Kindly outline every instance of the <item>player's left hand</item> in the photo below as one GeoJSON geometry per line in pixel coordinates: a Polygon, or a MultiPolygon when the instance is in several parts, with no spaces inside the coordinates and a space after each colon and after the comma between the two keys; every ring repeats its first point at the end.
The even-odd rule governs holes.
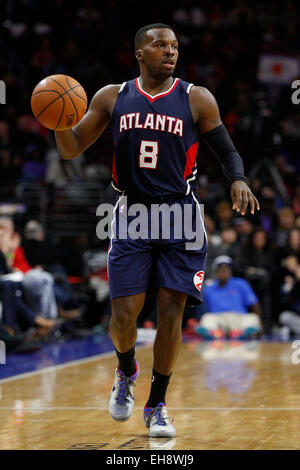
{"type": "Polygon", "coordinates": [[[258,201],[247,184],[243,181],[234,181],[231,185],[231,197],[233,204],[232,209],[237,211],[244,215],[247,209],[248,205],[250,205],[251,214],[254,214],[255,210],[260,210],[260,206],[258,201]]]}

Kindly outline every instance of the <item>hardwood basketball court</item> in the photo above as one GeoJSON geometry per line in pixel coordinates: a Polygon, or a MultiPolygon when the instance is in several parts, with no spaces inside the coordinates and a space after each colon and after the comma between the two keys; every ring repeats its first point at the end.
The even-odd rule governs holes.
{"type": "Polygon", "coordinates": [[[108,413],[107,401],[112,385],[116,360],[112,353],[65,364],[0,381],[0,449],[106,449],[143,450],[174,449],[300,449],[300,399],[299,388],[300,366],[292,363],[293,350],[290,343],[230,342],[217,341],[203,343],[194,341],[183,344],[179,357],[176,370],[173,374],[167,396],[168,414],[175,418],[177,437],[173,439],[150,439],[142,418],[142,413],[150,385],[152,362],[152,344],[137,349],[136,356],[141,365],[141,373],[135,389],[136,402],[134,411],[130,420],[124,423],[114,422],[108,413]]]}

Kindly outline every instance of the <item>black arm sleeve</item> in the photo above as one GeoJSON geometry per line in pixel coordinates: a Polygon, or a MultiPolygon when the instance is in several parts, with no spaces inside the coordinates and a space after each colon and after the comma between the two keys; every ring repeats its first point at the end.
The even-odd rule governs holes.
{"type": "Polygon", "coordinates": [[[217,158],[222,168],[224,174],[231,183],[237,180],[241,180],[247,183],[247,180],[244,174],[244,168],[242,159],[236,149],[229,135],[225,126],[222,124],[208,132],[202,135],[206,143],[211,150],[217,158]]]}

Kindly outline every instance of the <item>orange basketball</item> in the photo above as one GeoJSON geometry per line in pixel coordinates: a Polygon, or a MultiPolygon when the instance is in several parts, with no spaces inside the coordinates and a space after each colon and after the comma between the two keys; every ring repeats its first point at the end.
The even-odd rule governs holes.
{"type": "Polygon", "coordinates": [[[61,74],[56,74],[45,78],[39,82],[33,91],[31,99],[31,105],[32,111],[36,119],[47,128],[54,130],[65,130],[71,128],[79,122],[85,114],[87,107],[87,98],[84,88],[74,78],[61,74]]]}

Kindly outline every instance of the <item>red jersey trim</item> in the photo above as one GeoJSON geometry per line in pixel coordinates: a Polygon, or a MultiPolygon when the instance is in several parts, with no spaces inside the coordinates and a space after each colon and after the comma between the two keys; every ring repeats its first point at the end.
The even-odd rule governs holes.
{"type": "Polygon", "coordinates": [[[113,152],[113,156],[112,169],[112,173],[113,179],[116,183],[117,185],[119,184],[116,171],[115,160],[115,152],[113,152]]]}
{"type": "Polygon", "coordinates": [[[186,156],[187,158],[184,173],[184,179],[186,179],[186,177],[192,174],[193,174],[193,169],[195,165],[195,162],[198,150],[199,143],[197,142],[195,142],[186,152],[186,156]]]}
{"type": "Polygon", "coordinates": [[[143,95],[148,98],[151,103],[157,100],[158,99],[163,97],[169,94],[175,89],[179,82],[179,78],[176,78],[174,82],[171,87],[170,89],[165,92],[161,93],[158,94],[153,96],[144,91],[141,87],[139,83],[139,78],[136,78],[136,86],[138,91],[143,95]]]}

